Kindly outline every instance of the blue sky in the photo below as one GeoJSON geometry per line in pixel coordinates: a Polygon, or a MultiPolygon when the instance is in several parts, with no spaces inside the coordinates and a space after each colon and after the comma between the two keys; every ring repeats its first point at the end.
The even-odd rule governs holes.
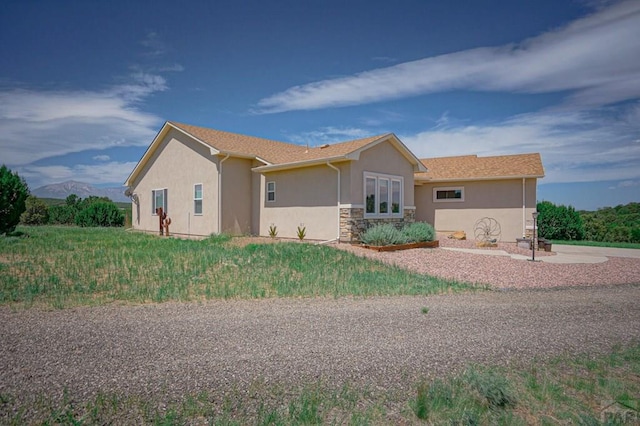
{"type": "Polygon", "coordinates": [[[300,144],[318,145],[389,132],[395,133],[419,158],[471,154],[490,155],[541,152],[547,176],[539,182],[538,198],[587,210],[640,200],[640,1],[557,0],[539,1],[329,1],[168,1],[4,0],[0,6],[0,162],[21,173],[31,188],[72,179],[103,186],[121,186],[166,119],[300,144]]]}

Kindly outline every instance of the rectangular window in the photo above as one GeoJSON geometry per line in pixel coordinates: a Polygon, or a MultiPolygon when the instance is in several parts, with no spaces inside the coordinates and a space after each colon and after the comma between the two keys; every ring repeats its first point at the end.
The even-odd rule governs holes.
{"type": "Polygon", "coordinates": [[[401,182],[398,180],[392,180],[392,208],[391,212],[394,214],[400,213],[401,188],[401,182]]]}
{"type": "Polygon", "coordinates": [[[403,213],[402,201],[403,185],[403,178],[399,176],[384,175],[365,172],[364,178],[365,204],[365,217],[401,217],[403,213]]]}
{"type": "Polygon", "coordinates": [[[271,181],[273,182],[267,182],[266,187],[266,198],[267,202],[275,202],[276,188],[275,182],[271,181]]]}
{"type": "Polygon", "coordinates": [[[433,189],[433,202],[460,202],[464,201],[464,187],[437,187],[433,189]]]}
{"type": "Polygon", "coordinates": [[[378,178],[379,192],[379,214],[385,214],[389,213],[389,179],[383,178],[378,178]]]}
{"type": "Polygon", "coordinates": [[[365,201],[366,209],[366,213],[371,214],[375,214],[376,210],[376,178],[372,177],[366,177],[365,182],[366,180],[365,189],[365,195],[366,199],[365,201]]]}
{"type": "Polygon", "coordinates": [[[156,215],[157,208],[162,208],[164,213],[168,213],[167,202],[168,189],[162,189],[152,190],[152,215],[156,215]]]}
{"type": "Polygon", "coordinates": [[[195,184],[194,187],[194,214],[199,215],[201,215],[203,210],[202,208],[203,196],[203,185],[201,184],[195,184]]]}

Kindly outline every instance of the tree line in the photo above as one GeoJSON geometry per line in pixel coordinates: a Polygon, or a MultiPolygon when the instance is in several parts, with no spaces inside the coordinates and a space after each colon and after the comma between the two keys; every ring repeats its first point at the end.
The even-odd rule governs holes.
{"type": "Polygon", "coordinates": [[[17,224],[34,225],[54,224],[75,225],[85,227],[104,226],[124,226],[125,217],[123,213],[113,201],[106,197],[90,196],[84,199],[72,194],[67,197],[64,205],[48,206],[43,200],[31,195],[27,184],[18,174],[10,170],[3,164],[0,168],[0,235],[14,232],[17,224]]]}
{"type": "Polygon", "coordinates": [[[547,201],[537,203],[537,209],[539,213],[538,222],[539,236],[554,240],[578,240],[606,242],[617,242],[640,243],[640,203],[634,202],[624,205],[602,208],[595,211],[577,211],[572,206],[556,205],[547,201]]]}

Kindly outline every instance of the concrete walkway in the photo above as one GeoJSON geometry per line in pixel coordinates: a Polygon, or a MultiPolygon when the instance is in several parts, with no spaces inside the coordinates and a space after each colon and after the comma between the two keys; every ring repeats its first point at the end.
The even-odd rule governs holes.
{"type": "MultiPolygon", "coordinates": [[[[611,248],[607,247],[574,246],[570,245],[563,245],[553,244],[553,251],[557,254],[554,256],[541,256],[536,258],[536,261],[559,264],[579,264],[602,263],[607,261],[609,257],[620,257],[640,259],[640,250],[636,249],[611,248]]],[[[521,260],[529,260],[532,256],[525,256],[517,254],[511,254],[503,250],[468,249],[460,248],[441,247],[442,249],[477,254],[496,256],[509,256],[514,259],[521,260]]]]}

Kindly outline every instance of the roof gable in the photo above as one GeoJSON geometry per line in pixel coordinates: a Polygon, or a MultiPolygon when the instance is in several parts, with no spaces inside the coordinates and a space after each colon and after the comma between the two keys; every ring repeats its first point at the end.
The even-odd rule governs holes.
{"type": "Polygon", "coordinates": [[[299,145],[201,127],[175,122],[167,121],[152,142],[143,156],[127,179],[125,185],[130,186],[170,130],[174,129],[186,135],[196,141],[210,148],[212,155],[227,155],[246,158],[254,158],[265,164],[255,170],[264,171],[300,167],[332,161],[340,161],[357,160],[362,151],[385,141],[390,141],[405,157],[413,165],[416,171],[425,171],[424,167],[414,155],[396,136],[391,133],[339,143],[310,148],[299,145]]]}
{"type": "Polygon", "coordinates": [[[544,177],[544,170],[540,154],[536,153],[482,157],[474,155],[420,159],[429,171],[422,173],[416,173],[416,180],[429,181],[444,181],[490,179],[501,179],[530,177],[540,178],[544,177]]]}

